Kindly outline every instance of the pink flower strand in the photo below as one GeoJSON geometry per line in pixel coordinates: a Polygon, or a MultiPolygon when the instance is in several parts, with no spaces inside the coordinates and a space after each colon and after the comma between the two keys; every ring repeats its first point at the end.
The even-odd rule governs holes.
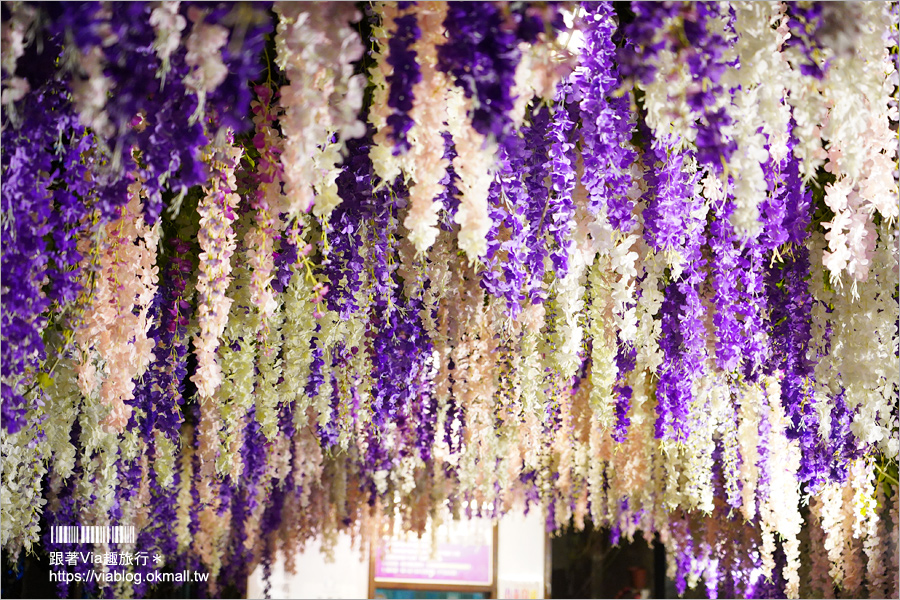
{"type": "Polygon", "coordinates": [[[106,226],[107,237],[99,256],[99,273],[91,304],[85,313],[82,324],[75,332],[75,338],[82,350],[82,362],[77,368],[81,390],[87,397],[96,392],[98,384],[101,403],[112,408],[103,423],[116,431],[122,431],[131,417],[132,407],[126,403],[134,398],[134,379],[143,374],[151,360],[154,343],[147,335],[150,325],[148,311],[157,288],[158,270],[155,266],[160,229],[147,227],[143,220],[140,196],[142,181],[136,180],[129,187],[129,201],[121,210],[121,217],[106,226]],[[105,378],[96,364],[105,365],[105,378]]]}
{"type": "Polygon", "coordinates": [[[216,351],[225,328],[232,300],[225,295],[231,280],[231,259],[236,247],[235,234],[231,226],[240,198],[235,192],[236,186],[234,172],[243,151],[229,143],[212,150],[209,161],[213,174],[197,209],[200,214],[200,229],[198,236],[201,250],[197,291],[199,298],[197,311],[200,330],[194,341],[198,365],[197,371],[191,379],[196,384],[200,397],[209,399],[213,397],[222,380],[222,373],[216,359],[216,351]]]}
{"type": "Polygon", "coordinates": [[[278,116],[277,105],[273,103],[272,92],[268,86],[258,86],[256,90],[260,100],[251,103],[256,131],[253,141],[260,155],[255,176],[258,186],[252,197],[251,205],[256,211],[254,224],[243,237],[251,270],[250,293],[251,303],[258,308],[264,325],[274,315],[277,305],[271,285],[274,266],[274,240],[283,226],[279,214],[284,208],[284,197],[281,193],[282,171],[280,159],[282,139],[273,125],[278,116]]]}

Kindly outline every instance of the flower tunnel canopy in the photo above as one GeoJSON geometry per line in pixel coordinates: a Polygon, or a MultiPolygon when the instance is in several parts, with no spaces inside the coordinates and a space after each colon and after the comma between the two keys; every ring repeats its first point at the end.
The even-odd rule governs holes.
{"type": "Polygon", "coordinates": [[[620,538],[660,536],[678,592],[702,584],[711,597],[898,596],[898,308],[897,3],[553,2],[242,3],[167,2],[4,3],[2,7],[2,548],[14,565],[33,552],[56,573],[83,574],[96,567],[53,559],[71,551],[150,552],[163,563],[103,565],[102,572],[144,577],[59,584],[58,595],[154,596],[150,571],[191,569],[210,573],[196,593],[214,597],[230,586],[245,590],[248,573],[280,552],[289,557],[313,537],[332,544],[340,531],[364,541],[386,525],[416,532],[443,519],[498,516],[522,504],[541,512],[551,533],[590,522],[620,538]],[[116,543],[60,536],[60,526],[134,527],[134,538],[116,543]]]}

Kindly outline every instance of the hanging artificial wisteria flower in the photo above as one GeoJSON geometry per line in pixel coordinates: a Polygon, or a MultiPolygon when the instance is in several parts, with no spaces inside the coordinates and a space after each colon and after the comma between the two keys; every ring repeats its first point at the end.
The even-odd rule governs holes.
{"type": "Polygon", "coordinates": [[[50,555],[61,595],[154,596],[150,574],[161,569],[210,573],[198,595],[246,589],[249,574],[319,538],[327,552],[345,532],[360,544],[390,530],[423,532],[454,516],[496,518],[521,506],[541,512],[547,529],[606,527],[614,544],[642,535],[666,546],[667,574],[680,594],[701,584],[709,597],[896,597],[900,372],[897,99],[898,3],[376,2],[370,5],[302,2],[166,2],[2,4],[2,262],[0,544],[16,569],[50,555]],[[159,554],[158,564],[101,564],[108,581],[75,582],[92,568],[58,558],[74,551],[126,555],[139,549],[159,554]],[[135,524],[137,540],[121,543],[60,538],[58,526],[135,524]]]}

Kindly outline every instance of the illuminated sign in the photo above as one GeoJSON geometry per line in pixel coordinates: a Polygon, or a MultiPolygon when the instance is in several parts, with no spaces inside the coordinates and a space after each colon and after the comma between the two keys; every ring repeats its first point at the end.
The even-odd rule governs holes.
{"type": "Polygon", "coordinates": [[[469,521],[464,523],[451,522],[440,527],[435,542],[431,535],[426,534],[421,538],[411,536],[393,540],[385,539],[375,547],[374,566],[374,580],[380,583],[410,583],[489,586],[493,584],[493,530],[490,521],[469,521]]]}

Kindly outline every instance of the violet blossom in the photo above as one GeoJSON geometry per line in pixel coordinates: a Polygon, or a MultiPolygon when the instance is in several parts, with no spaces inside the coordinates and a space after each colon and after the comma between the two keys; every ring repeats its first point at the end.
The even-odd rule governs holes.
{"type": "Polygon", "coordinates": [[[585,16],[585,41],[581,53],[581,63],[572,76],[571,100],[577,103],[581,120],[581,140],[584,165],[583,183],[588,192],[591,209],[595,214],[606,208],[610,224],[615,228],[627,233],[634,228],[633,203],[628,196],[631,180],[628,170],[637,156],[629,145],[633,128],[627,96],[618,94],[622,83],[615,61],[616,49],[613,38],[616,31],[612,2],[584,2],[585,16]]]}
{"type": "Polygon", "coordinates": [[[387,123],[391,128],[391,136],[395,143],[394,154],[405,154],[411,147],[406,137],[414,122],[409,115],[414,101],[413,88],[422,78],[421,70],[416,60],[417,52],[411,48],[421,35],[416,15],[411,12],[395,18],[396,30],[389,40],[388,63],[393,67],[393,71],[387,78],[389,89],[388,105],[395,110],[387,119],[387,123]]]}
{"type": "Polygon", "coordinates": [[[499,6],[491,2],[448,2],[448,11],[444,23],[449,41],[438,49],[438,68],[453,77],[454,81],[475,104],[471,117],[473,128],[483,135],[501,139],[511,131],[512,123],[509,114],[515,104],[511,92],[514,85],[515,70],[520,58],[517,36],[505,28],[499,6]]]}

